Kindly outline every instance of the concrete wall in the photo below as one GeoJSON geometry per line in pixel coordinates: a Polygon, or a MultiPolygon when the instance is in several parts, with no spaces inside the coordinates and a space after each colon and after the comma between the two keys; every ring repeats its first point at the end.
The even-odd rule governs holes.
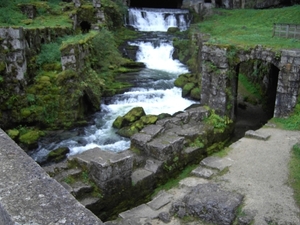
{"type": "Polygon", "coordinates": [[[82,225],[89,224],[94,225],[103,224],[98,218],[82,205],[65,189],[56,181],[53,179],[12,140],[9,137],[4,131],[0,129],[0,225],[22,224],[43,225],[47,224],[51,225],[58,224],[78,224],[82,225]]]}

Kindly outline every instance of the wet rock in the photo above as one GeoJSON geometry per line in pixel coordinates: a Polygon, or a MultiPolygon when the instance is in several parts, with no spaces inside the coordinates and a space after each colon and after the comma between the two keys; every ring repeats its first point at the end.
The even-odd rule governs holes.
{"type": "Polygon", "coordinates": [[[177,27],[169,27],[167,31],[169,33],[175,33],[181,30],[177,27]]]}
{"type": "Polygon", "coordinates": [[[141,107],[135,107],[132,109],[124,115],[124,119],[130,123],[134,122],[140,119],[141,117],[146,115],[144,109],[141,107]]]}
{"type": "Polygon", "coordinates": [[[216,184],[208,183],[206,184],[200,184],[193,188],[191,192],[184,197],[183,201],[186,205],[185,208],[188,214],[199,218],[205,221],[220,225],[228,225],[232,224],[235,218],[235,214],[238,207],[242,202],[243,196],[235,192],[230,192],[222,189],[216,184]]]}
{"type": "Polygon", "coordinates": [[[48,154],[47,161],[50,162],[59,162],[65,159],[66,159],[66,155],[70,152],[70,149],[67,147],[62,147],[57,149],[56,149],[52,151],[48,154]]]}

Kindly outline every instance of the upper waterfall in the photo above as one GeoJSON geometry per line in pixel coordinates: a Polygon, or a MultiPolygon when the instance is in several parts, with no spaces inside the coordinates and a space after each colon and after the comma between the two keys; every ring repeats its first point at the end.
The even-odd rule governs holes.
{"type": "Polygon", "coordinates": [[[159,31],[166,32],[169,27],[178,27],[181,31],[185,30],[189,27],[191,19],[190,15],[188,10],[178,9],[166,9],[144,8],[129,8],[128,13],[128,19],[127,24],[141,31],[159,31]]]}

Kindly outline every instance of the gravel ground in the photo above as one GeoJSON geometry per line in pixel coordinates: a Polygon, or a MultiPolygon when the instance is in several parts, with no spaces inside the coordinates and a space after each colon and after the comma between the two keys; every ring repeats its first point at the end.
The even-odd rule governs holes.
{"type": "Polygon", "coordinates": [[[245,195],[244,205],[243,210],[254,215],[255,225],[276,224],[291,224],[300,225],[299,209],[296,205],[293,196],[293,190],[288,185],[288,165],[290,157],[290,152],[293,145],[300,141],[300,132],[287,131],[273,128],[262,128],[256,131],[271,136],[267,141],[257,140],[249,138],[243,138],[231,145],[232,150],[229,153],[227,157],[231,159],[233,163],[228,172],[222,176],[218,178],[219,182],[227,189],[236,191],[245,195]]]}

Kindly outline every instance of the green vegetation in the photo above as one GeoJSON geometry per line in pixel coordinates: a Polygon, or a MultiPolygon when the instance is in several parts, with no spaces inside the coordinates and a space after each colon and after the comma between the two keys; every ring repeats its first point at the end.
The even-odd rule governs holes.
{"type": "Polygon", "coordinates": [[[228,116],[223,116],[223,117],[215,113],[215,110],[210,110],[210,115],[204,121],[208,124],[213,126],[214,128],[214,132],[217,133],[223,133],[228,126],[230,124],[234,122],[227,117],[228,116]]]}
{"type": "Polygon", "coordinates": [[[291,130],[300,130],[300,102],[298,102],[298,103],[295,107],[293,112],[289,117],[285,118],[272,118],[271,122],[277,123],[276,124],[277,126],[284,129],[291,130]]]}
{"type": "Polygon", "coordinates": [[[239,87],[241,87],[246,90],[243,93],[244,97],[244,101],[247,101],[253,103],[261,102],[261,101],[263,97],[261,92],[261,88],[259,84],[255,84],[250,81],[249,80],[244,74],[239,74],[238,81],[239,79],[239,87]],[[251,100],[252,99],[254,100],[251,100]]]}
{"type": "Polygon", "coordinates": [[[291,159],[289,165],[290,172],[289,177],[289,182],[292,187],[294,190],[294,198],[299,208],[300,206],[300,144],[298,143],[293,146],[291,159]]]}
{"type": "Polygon", "coordinates": [[[172,188],[177,186],[181,180],[189,176],[192,170],[193,170],[198,166],[200,165],[196,164],[194,165],[189,165],[183,169],[179,175],[175,178],[171,179],[169,179],[167,183],[164,184],[159,186],[159,187],[155,189],[153,194],[152,195],[152,196],[156,196],[159,191],[164,190],[170,190],[172,188]]]}
{"type": "Polygon", "coordinates": [[[42,26],[53,27],[72,27],[72,22],[69,16],[70,12],[67,10],[62,10],[65,8],[71,8],[71,4],[63,2],[56,0],[43,1],[37,0],[0,0],[0,26],[21,26],[29,28],[42,27],[42,26]],[[22,12],[22,8],[28,5],[33,6],[36,10],[36,17],[32,19],[27,18],[22,12]]]}
{"type": "Polygon", "coordinates": [[[267,46],[276,49],[289,48],[293,49],[296,48],[300,48],[300,40],[275,37],[272,37],[273,33],[273,23],[284,23],[299,24],[300,18],[300,5],[296,5],[289,7],[262,10],[248,9],[227,10],[225,9],[213,9],[214,15],[207,18],[203,21],[197,24],[197,27],[200,31],[211,35],[208,43],[215,44],[228,45],[243,46],[243,48],[252,47],[259,45],[267,46]]]}

